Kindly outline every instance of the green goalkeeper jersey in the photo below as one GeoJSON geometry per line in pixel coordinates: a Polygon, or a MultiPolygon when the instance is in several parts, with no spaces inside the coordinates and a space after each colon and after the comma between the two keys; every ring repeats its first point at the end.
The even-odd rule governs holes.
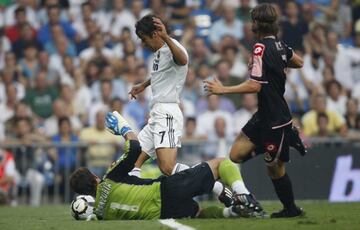
{"type": "Polygon", "coordinates": [[[125,146],[125,152],[121,158],[112,164],[97,187],[95,203],[95,213],[98,219],[103,220],[109,220],[122,219],[126,220],[143,219],[159,219],[161,211],[160,179],[153,180],[151,179],[143,179],[128,175],[128,173],[133,167],[140,153],[135,142],[127,141],[125,146]]]}

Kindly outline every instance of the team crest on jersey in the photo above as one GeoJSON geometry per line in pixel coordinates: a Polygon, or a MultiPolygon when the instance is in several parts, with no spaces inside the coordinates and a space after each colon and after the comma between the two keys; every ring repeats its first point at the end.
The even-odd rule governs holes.
{"type": "Polygon", "coordinates": [[[278,149],[276,145],[272,143],[266,143],[265,146],[266,151],[270,153],[276,153],[278,149]]]}
{"type": "Polygon", "coordinates": [[[253,53],[254,56],[258,56],[262,57],[265,49],[265,45],[260,43],[256,43],[254,46],[253,53]]]}

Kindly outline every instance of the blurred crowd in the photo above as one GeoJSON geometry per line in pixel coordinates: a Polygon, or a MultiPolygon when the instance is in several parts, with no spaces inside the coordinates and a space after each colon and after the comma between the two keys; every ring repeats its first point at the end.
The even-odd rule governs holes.
{"type": "MultiPolygon", "coordinates": [[[[244,125],[257,109],[257,98],[255,94],[216,96],[207,97],[203,89],[203,80],[217,78],[225,85],[239,84],[248,78],[247,64],[252,52],[252,46],[256,41],[251,29],[250,11],[257,3],[270,2],[274,4],[280,16],[280,38],[304,58],[304,68],[297,70],[289,68],[285,95],[294,116],[294,124],[301,127],[303,137],[339,137],[355,140],[360,138],[360,0],[298,0],[292,1],[230,0],[14,0],[2,0],[0,6],[0,142],[13,148],[0,150],[0,191],[7,191],[15,176],[30,188],[31,203],[37,206],[40,202],[39,189],[50,181],[59,180],[63,187],[64,170],[70,171],[84,158],[92,171],[101,176],[121,147],[121,140],[105,131],[104,118],[107,111],[119,111],[137,132],[146,124],[149,110],[150,88],[135,100],[129,100],[128,93],[133,85],[145,81],[149,76],[149,65],[152,61],[151,52],[143,48],[134,31],[134,26],[137,20],[150,13],[156,14],[166,22],[170,34],[184,45],[189,54],[189,69],[182,97],[181,107],[185,115],[183,141],[209,141],[204,147],[198,150],[204,159],[226,155],[231,143],[244,125]],[[80,155],[77,147],[37,148],[36,143],[86,143],[90,145],[80,155]],[[52,165],[57,165],[58,179],[46,176],[45,172],[52,165]],[[101,143],[110,143],[116,145],[105,145],[101,143]]],[[[182,152],[195,150],[187,147],[182,152]]]]}

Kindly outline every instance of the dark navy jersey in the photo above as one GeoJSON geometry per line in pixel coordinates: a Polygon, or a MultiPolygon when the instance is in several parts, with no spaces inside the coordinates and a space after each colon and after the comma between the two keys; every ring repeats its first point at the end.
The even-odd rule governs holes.
{"type": "Polygon", "coordinates": [[[286,101],[283,96],[285,91],[286,73],[288,62],[293,57],[293,51],[283,42],[276,39],[275,37],[271,36],[260,40],[254,45],[253,52],[253,66],[250,72],[250,79],[262,84],[261,90],[258,94],[258,110],[257,115],[264,125],[274,129],[279,128],[291,123],[292,119],[291,114],[286,101]]]}

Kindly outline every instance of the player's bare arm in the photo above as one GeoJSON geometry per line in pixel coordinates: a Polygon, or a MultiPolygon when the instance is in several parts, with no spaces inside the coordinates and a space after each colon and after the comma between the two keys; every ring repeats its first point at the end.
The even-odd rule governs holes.
{"type": "Polygon", "coordinates": [[[209,95],[214,94],[225,94],[242,93],[240,94],[249,93],[256,93],[260,91],[261,89],[261,84],[251,79],[244,82],[238,85],[232,86],[223,86],[223,84],[217,79],[213,80],[206,80],[204,81],[205,85],[205,90],[207,90],[209,95]]]}
{"type": "Polygon", "coordinates": [[[291,59],[289,60],[288,65],[289,68],[302,68],[303,66],[303,59],[298,55],[294,52],[293,51],[293,55],[291,59]]]}
{"type": "Polygon", "coordinates": [[[158,34],[168,46],[170,49],[172,53],[175,63],[182,66],[187,64],[188,60],[187,61],[187,57],[183,50],[176,45],[172,40],[168,34],[167,35],[166,29],[164,25],[159,18],[154,17],[154,24],[157,28],[157,32],[158,34]]]}
{"type": "Polygon", "coordinates": [[[151,85],[151,79],[148,79],[148,80],[140,84],[138,84],[132,87],[131,91],[128,93],[131,95],[131,99],[136,99],[136,95],[137,95],[142,92],[150,85],[151,85]]]}

